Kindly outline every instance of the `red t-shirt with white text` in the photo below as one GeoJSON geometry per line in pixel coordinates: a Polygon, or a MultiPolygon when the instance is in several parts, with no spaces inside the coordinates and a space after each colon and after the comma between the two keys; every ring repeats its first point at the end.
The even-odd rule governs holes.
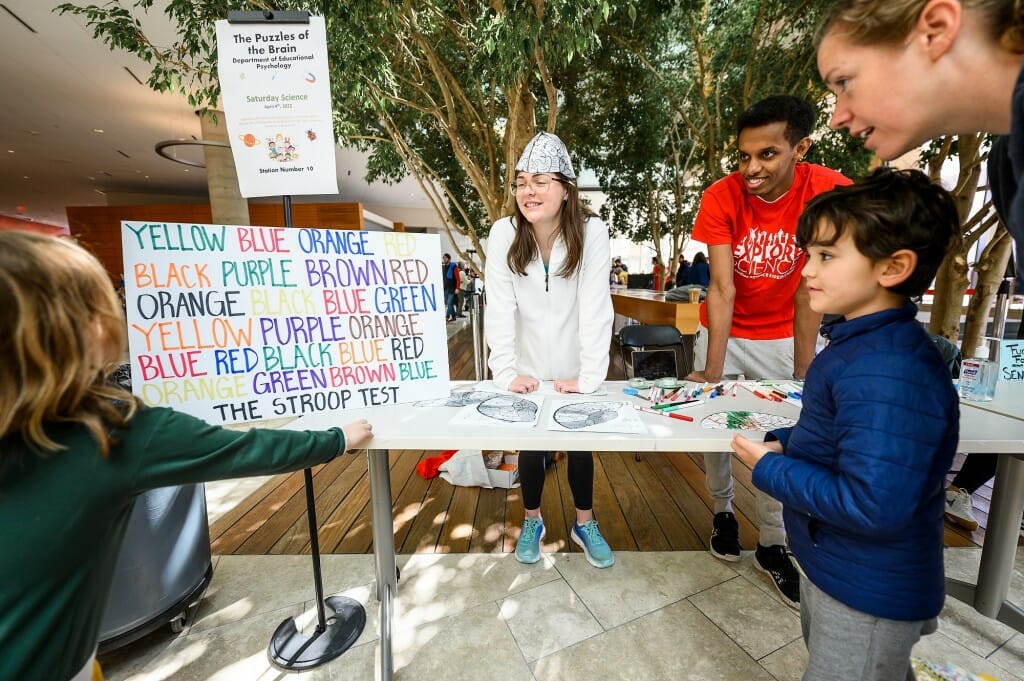
{"type": "MultiPolygon", "coordinates": [[[[798,219],[808,200],[837,186],[851,184],[850,180],[836,171],[811,163],[798,163],[795,168],[793,185],[782,197],[770,203],[749,194],[739,173],[735,172],[711,185],[703,194],[691,237],[710,246],[728,244],[732,246],[734,265],[733,275],[736,292],[730,337],[758,340],[769,340],[793,337],[794,296],[800,283],[804,254],[796,245],[795,233],[798,219]]],[[[708,326],[706,304],[702,304],[700,310],[701,324],[708,326]]]]}

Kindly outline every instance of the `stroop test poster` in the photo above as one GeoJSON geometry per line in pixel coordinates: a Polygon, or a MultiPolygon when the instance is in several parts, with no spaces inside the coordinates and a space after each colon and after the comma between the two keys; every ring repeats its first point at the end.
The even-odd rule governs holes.
{"type": "Polygon", "coordinates": [[[448,395],[448,360],[438,235],[323,229],[137,222],[122,222],[127,316],[133,391],[149,405],[172,407],[216,424],[298,416],[323,410],[348,410],[433,398],[448,395]]]}

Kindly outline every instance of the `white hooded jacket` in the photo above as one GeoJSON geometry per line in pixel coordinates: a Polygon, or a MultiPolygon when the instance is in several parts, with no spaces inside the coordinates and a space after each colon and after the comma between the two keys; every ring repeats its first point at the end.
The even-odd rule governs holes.
{"type": "Polygon", "coordinates": [[[606,379],[614,314],[608,281],[610,246],[607,228],[600,219],[593,217],[586,221],[580,271],[566,279],[559,275],[567,254],[564,240],[559,237],[552,246],[547,276],[539,254],[527,265],[526,276],[515,274],[508,266],[507,255],[515,234],[514,217],[505,217],[493,224],[489,237],[484,281],[486,285],[485,330],[490,353],[488,363],[497,386],[505,390],[517,375],[527,375],[543,381],[578,378],[580,393],[591,393],[606,379]]]}

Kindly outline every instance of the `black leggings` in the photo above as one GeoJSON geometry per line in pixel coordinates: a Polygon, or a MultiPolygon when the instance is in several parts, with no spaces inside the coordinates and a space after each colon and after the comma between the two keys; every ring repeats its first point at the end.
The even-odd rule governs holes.
{"type": "MultiPolygon", "coordinates": [[[[519,477],[525,510],[539,510],[546,473],[545,458],[546,451],[520,451],[518,462],[519,477]]],[[[576,508],[582,510],[592,510],[594,465],[592,452],[568,452],[568,479],[576,508]]]]}
{"type": "Polygon", "coordinates": [[[967,455],[961,468],[952,481],[951,485],[961,488],[972,494],[987,482],[995,476],[997,461],[997,454],[986,454],[972,453],[967,455]]]}

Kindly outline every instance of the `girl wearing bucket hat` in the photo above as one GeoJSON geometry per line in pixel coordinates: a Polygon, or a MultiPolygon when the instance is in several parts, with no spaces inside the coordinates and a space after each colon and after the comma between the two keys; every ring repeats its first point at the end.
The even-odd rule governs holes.
{"type": "MultiPolygon", "coordinates": [[[[607,282],[610,248],[607,228],[580,199],[571,160],[562,141],[552,133],[540,132],[528,143],[516,165],[512,187],[515,197],[514,215],[498,220],[492,227],[488,241],[485,273],[488,301],[485,311],[490,368],[496,385],[515,393],[535,392],[541,381],[551,381],[560,393],[593,393],[606,378],[614,313],[607,282]]],[[[592,564],[601,568],[613,565],[614,555],[599,531],[592,507],[594,466],[592,452],[568,452],[568,476],[576,510],[576,520],[570,534],[592,564]]],[[[518,459],[525,516],[515,555],[520,562],[535,563],[541,559],[540,543],[546,533],[539,508],[545,476],[545,452],[521,451],[518,459]]]]}

